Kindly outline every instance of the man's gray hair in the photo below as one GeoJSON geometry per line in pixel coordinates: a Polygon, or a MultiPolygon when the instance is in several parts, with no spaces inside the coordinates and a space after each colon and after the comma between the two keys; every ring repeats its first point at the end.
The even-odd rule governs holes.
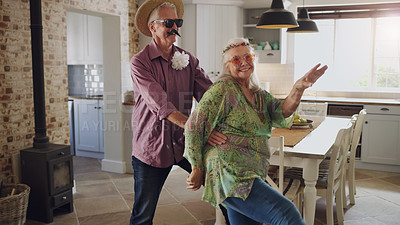
{"type": "Polygon", "coordinates": [[[169,2],[165,2],[163,3],[157,7],[153,9],[149,16],[147,23],[148,24],[155,20],[159,19],[159,10],[164,7],[169,7],[174,9],[176,15],[177,13],[176,6],[173,4],[169,2]]]}

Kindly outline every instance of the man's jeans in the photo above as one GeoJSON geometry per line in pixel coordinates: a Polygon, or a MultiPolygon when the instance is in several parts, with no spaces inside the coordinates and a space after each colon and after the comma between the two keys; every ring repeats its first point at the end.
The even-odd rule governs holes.
{"type": "Polygon", "coordinates": [[[222,202],[227,208],[229,220],[231,225],[261,225],[265,223],[272,225],[306,225],[297,209],[293,203],[265,182],[260,179],[255,179],[250,193],[246,200],[242,200],[241,198],[229,197],[222,202]]]}
{"type": "MultiPolygon", "coordinates": [[[[134,193],[135,191],[134,203],[130,221],[130,225],[151,225],[154,215],[157,203],[163,186],[167,177],[171,170],[172,166],[165,168],[158,168],[150,166],[142,162],[136,158],[132,156],[132,162],[134,181],[134,193]]],[[[185,158],[178,163],[178,165],[189,173],[191,173],[191,165],[185,158]]]]}

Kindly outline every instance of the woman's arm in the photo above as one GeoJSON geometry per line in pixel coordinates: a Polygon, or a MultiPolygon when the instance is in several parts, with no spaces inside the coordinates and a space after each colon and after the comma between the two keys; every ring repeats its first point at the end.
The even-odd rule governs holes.
{"type": "Polygon", "coordinates": [[[190,189],[194,191],[198,190],[204,182],[204,171],[202,171],[199,169],[193,166],[192,167],[192,171],[188,176],[186,182],[188,184],[187,189],[190,189]]]}
{"type": "MultiPolygon", "coordinates": [[[[229,110],[225,104],[225,88],[226,84],[222,82],[218,82],[206,92],[197,106],[190,116],[185,126],[185,148],[184,157],[192,164],[192,171],[187,179],[188,189],[197,190],[203,183],[204,173],[206,169],[205,155],[205,147],[209,141],[209,137],[215,134],[224,136],[214,130],[217,125],[229,110]]],[[[226,137],[218,137],[223,139],[226,137]]]]}
{"type": "Polygon", "coordinates": [[[328,67],[326,65],[318,69],[318,67],[322,64],[318,64],[315,66],[302,77],[298,80],[295,83],[292,89],[282,105],[282,111],[285,118],[290,116],[295,111],[299,104],[301,100],[301,98],[305,90],[306,89],[310,87],[323,75],[328,67]]]}

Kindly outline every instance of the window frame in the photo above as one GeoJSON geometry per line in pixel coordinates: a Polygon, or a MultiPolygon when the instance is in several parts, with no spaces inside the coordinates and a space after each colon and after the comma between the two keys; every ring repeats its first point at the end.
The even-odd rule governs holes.
{"type": "MultiPolygon", "coordinates": [[[[386,87],[378,87],[378,80],[377,65],[375,65],[376,59],[376,42],[377,18],[388,17],[394,17],[392,16],[400,17],[400,3],[386,3],[382,4],[376,4],[354,5],[336,6],[306,7],[309,12],[310,19],[315,20],[322,20],[331,19],[334,23],[334,38],[333,36],[334,44],[333,59],[335,63],[335,49],[337,38],[337,20],[348,19],[360,19],[367,18],[371,19],[371,56],[370,69],[371,71],[368,75],[366,87],[361,87],[357,88],[356,92],[364,91],[369,92],[385,92],[389,93],[394,92],[399,92],[400,86],[398,88],[386,87]]],[[[304,7],[298,7],[298,12],[304,7]]],[[[353,92],[348,90],[344,92],[353,92]]],[[[400,78],[400,71],[398,75],[400,78]]]]}

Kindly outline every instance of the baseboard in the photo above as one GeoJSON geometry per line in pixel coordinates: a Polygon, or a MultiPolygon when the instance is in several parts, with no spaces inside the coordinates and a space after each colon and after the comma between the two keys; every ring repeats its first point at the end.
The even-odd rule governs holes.
{"type": "Polygon", "coordinates": [[[75,154],[76,156],[92,158],[103,159],[104,157],[104,153],[102,152],[96,152],[80,150],[76,150],[75,154]]]}
{"type": "Polygon", "coordinates": [[[356,160],[355,163],[355,168],[358,169],[374,170],[379,171],[391,172],[400,173],[400,166],[398,165],[379,164],[375,163],[369,163],[363,162],[360,160],[356,160]]]}
{"type": "Polygon", "coordinates": [[[132,163],[130,162],[126,162],[126,173],[134,174],[133,173],[132,163]]]}
{"type": "Polygon", "coordinates": [[[119,173],[123,174],[126,173],[126,163],[122,161],[118,161],[106,159],[103,159],[102,162],[102,170],[105,171],[110,172],[119,173]]]}

